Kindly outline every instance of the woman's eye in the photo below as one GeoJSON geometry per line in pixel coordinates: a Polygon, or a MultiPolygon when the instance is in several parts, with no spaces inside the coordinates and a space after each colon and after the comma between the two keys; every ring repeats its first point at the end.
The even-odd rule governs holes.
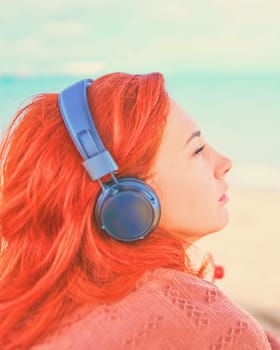
{"type": "Polygon", "coordinates": [[[205,146],[204,144],[203,146],[202,146],[195,151],[195,155],[196,155],[202,152],[205,146]]]}

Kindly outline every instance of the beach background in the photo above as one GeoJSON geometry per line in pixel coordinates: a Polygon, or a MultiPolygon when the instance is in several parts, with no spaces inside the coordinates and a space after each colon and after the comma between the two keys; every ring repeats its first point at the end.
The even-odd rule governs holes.
{"type": "Polygon", "coordinates": [[[206,139],[216,148],[232,158],[234,166],[227,179],[230,185],[229,198],[230,222],[224,230],[204,238],[196,244],[200,255],[210,251],[213,255],[216,263],[224,266],[226,276],[216,282],[230,297],[255,315],[265,327],[271,329],[280,336],[280,224],[280,98],[280,26],[279,22],[280,4],[277,0],[255,0],[155,1],[151,3],[147,0],[131,2],[103,1],[59,1],[40,4],[40,10],[35,0],[29,0],[23,3],[18,0],[13,0],[1,14],[0,29],[0,130],[2,134],[15,112],[29,97],[41,92],[57,92],[78,79],[97,76],[112,71],[123,71],[137,73],[160,71],[165,75],[166,85],[171,97],[178,101],[192,117],[196,119],[206,139]]]}

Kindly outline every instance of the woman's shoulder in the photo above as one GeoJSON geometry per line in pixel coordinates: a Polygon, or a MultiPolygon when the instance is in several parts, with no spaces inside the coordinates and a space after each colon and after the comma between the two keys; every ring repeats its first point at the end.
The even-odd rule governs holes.
{"type": "Polygon", "coordinates": [[[187,273],[170,269],[160,269],[153,272],[146,273],[139,282],[135,290],[127,296],[115,303],[107,305],[100,305],[82,319],[62,329],[61,331],[47,347],[37,349],[79,349],[84,350],[93,348],[118,350],[147,349],[191,349],[236,349],[240,350],[245,349],[270,349],[265,333],[255,320],[243,310],[229,300],[214,284],[187,273]]]}

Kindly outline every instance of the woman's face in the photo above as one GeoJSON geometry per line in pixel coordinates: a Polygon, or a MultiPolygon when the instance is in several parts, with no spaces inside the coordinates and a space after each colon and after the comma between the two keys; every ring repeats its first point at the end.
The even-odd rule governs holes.
{"type": "Polygon", "coordinates": [[[170,111],[160,148],[152,172],[151,184],[156,191],[160,200],[162,213],[159,226],[182,237],[191,243],[205,235],[223,228],[228,223],[228,213],[226,207],[227,198],[225,194],[228,187],[225,181],[225,176],[232,166],[230,159],[223,156],[206,143],[195,121],[175,103],[171,101],[170,111]]]}

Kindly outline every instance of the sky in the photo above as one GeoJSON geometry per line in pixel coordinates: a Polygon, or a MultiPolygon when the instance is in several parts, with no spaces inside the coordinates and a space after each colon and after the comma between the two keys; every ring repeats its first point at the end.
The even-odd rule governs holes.
{"type": "Polygon", "coordinates": [[[121,70],[129,72],[160,71],[165,73],[186,71],[259,72],[280,72],[280,0],[122,0],[51,0],[47,1],[29,0],[9,0],[0,14],[0,73],[5,75],[74,74],[79,75],[121,70]]]}

